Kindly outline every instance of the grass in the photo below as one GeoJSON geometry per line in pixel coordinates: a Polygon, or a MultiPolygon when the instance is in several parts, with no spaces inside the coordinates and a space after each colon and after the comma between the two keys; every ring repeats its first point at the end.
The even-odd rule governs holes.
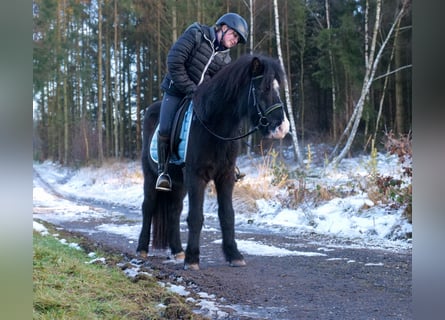
{"type": "MultiPolygon", "coordinates": [[[[92,260],[84,251],[73,248],[61,243],[58,239],[50,235],[43,236],[35,231],[33,237],[33,319],[40,319],[173,319],[202,319],[201,317],[192,313],[191,307],[184,302],[183,298],[160,287],[154,277],[147,277],[134,283],[115,265],[88,263],[92,260]]],[[[111,262],[117,257],[110,257],[111,262]]]]}

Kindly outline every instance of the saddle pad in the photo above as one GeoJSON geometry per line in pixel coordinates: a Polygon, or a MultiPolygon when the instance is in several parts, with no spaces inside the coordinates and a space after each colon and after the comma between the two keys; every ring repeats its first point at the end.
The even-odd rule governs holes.
{"type": "MultiPolygon", "coordinates": [[[[171,152],[169,163],[177,165],[181,165],[185,163],[186,159],[186,154],[188,142],[190,127],[192,120],[193,110],[193,106],[191,101],[183,118],[182,124],[180,124],[180,129],[178,137],[179,141],[173,144],[178,146],[176,152],[171,152]]],[[[158,162],[157,139],[159,128],[159,124],[158,124],[153,135],[150,146],[150,155],[153,161],[156,163],[158,162]]]]}

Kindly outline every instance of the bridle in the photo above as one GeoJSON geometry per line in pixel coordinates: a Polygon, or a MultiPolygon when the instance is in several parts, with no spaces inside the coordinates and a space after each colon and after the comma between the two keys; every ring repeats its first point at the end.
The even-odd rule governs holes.
{"type": "Polygon", "coordinates": [[[270,125],[269,119],[268,121],[267,116],[274,111],[279,108],[283,108],[283,104],[281,101],[270,106],[264,110],[262,109],[257,100],[256,93],[256,89],[253,81],[261,78],[265,76],[261,75],[251,78],[249,92],[248,101],[248,105],[251,99],[251,95],[253,98],[253,105],[256,109],[259,118],[258,120],[258,124],[254,127],[248,132],[242,135],[233,137],[224,137],[217,134],[210,129],[202,120],[199,116],[195,109],[194,114],[204,128],[211,134],[215,137],[221,140],[226,141],[232,141],[241,139],[246,137],[252,134],[256,131],[261,127],[266,127],[270,125]]]}
{"type": "MultiPolygon", "coordinates": [[[[250,90],[248,90],[252,93],[253,101],[253,105],[256,107],[258,116],[259,116],[258,125],[254,128],[258,128],[257,129],[261,126],[266,127],[270,125],[270,123],[266,116],[274,111],[279,108],[283,108],[283,104],[281,101],[270,106],[264,111],[262,110],[260,105],[257,102],[256,94],[256,89],[253,83],[253,80],[259,79],[265,77],[262,75],[254,77],[251,79],[250,90]]],[[[250,100],[250,94],[249,92],[248,103],[250,100]]]]}

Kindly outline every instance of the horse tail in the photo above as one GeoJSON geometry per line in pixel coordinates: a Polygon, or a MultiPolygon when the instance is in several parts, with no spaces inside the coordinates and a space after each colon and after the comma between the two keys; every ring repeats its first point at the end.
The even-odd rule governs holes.
{"type": "Polygon", "coordinates": [[[144,201],[147,201],[151,205],[148,205],[144,212],[150,219],[151,234],[152,234],[151,244],[154,249],[166,249],[168,245],[168,209],[167,207],[168,201],[164,192],[157,192],[155,189],[155,182],[157,178],[157,164],[152,161],[150,154],[150,146],[159,118],[161,101],[157,101],[148,107],[145,112],[143,122],[143,135],[142,140],[143,144],[142,153],[142,161],[144,176],[144,201]]]}
{"type": "Polygon", "coordinates": [[[153,248],[158,249],[167,249],[169,244],[168,237],[168,214],[169,208],[167,195],[163,192],[159,192],[156,207],[152,219],[152,227],[153,235],[152,244],[153,248]]]}

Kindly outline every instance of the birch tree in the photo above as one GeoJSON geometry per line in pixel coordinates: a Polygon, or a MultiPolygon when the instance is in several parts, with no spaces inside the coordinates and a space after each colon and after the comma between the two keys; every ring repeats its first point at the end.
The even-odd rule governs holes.
{"type": "Polygon", "coordinates": [[[329,0],[325,0],[326,22],[326,26],[328,31],[328,35],[329,47],[328,51],[330,66],[331,89],[332,103],[332,124],[333,128],[332,130],[333,138],[336,139],[337,137],[337,128],[338,122],[337,118],[336,99],[336,86],[334,66],[334,61],[332,49],[332,39],[331,30],[330,15],[330,11],[329,0]]]}
{"type": "MultiPolygon", "coordinates": [[[[286,75],[283,80],[284,80],[284,87],[286,103],[288,110],[289,120],[294,129],[290,131],[292,138],[293,145],[294,149],[295,159],[300,166],[302,164],[302,160],[299,148],[297,135],[294,117],[293,116],[291,99],[290,98],[289,89],[286,75]]],[[[277,0],[274,0],[274,10],[275,30],[277,50],[280,63],[283,70],[285,70],[283,60],[281,46],[279,24],[279,16],[278,9],[277,0]]]]}
{"type": "MultiPolygon", "coordinates": [[[[382,0],[377,0],[376,2],[375,21],[372,36],[371,44],[369,46],[367,34],[365,34],[365,73],[360,96],[356,104],[352,115],[347,125],[340,138],[339,142],[335,147],[331,155],[331,161],[330,166],[337,166],[349,151],[356,134],[362,116],[364,104],[369,93],[370,88],[374,79],[376,70],[380,61],[383,52],[399,21],[403,16],[408,3],[408,0],[403,1],[401,9],[397,14],[393,23],[388,33],[384,39],[376,54],[377,46],[377,39],[380,34],[382,0]],[[348,132],[350,132],[345,145],[339,154],[336,155],[341,139],[347,136],[348,132]]],[[[366,1],[365,16],[365,28],[367,31],[368,25],[369,1],[366,1]]]]}

